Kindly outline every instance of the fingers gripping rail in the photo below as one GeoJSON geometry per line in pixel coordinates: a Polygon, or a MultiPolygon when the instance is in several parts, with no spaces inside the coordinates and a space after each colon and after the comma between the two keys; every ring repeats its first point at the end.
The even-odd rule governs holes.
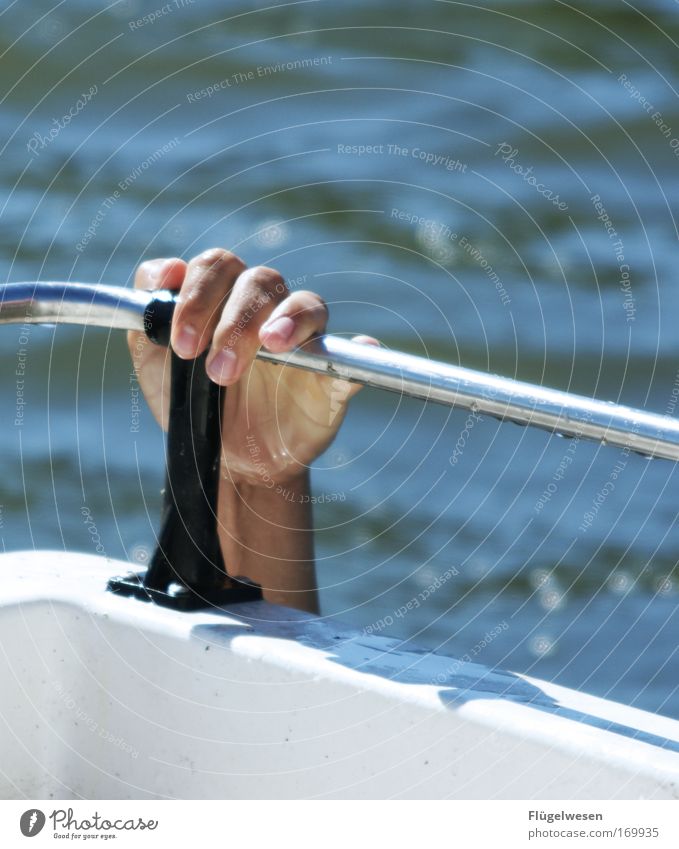
{"type": "MultiPolygon", "coordinates": [[[[261,360],[297,367],[421,399],[453,406],[566,435],[623,447],[649,456],[679,461],[679,422],[669,417],[373,346],[365,346],[328,334],[311,340],[292,352],[277,355],[262,349],[256,354],[261,360]]],[[[113,591],[130,593],[177,606],[194,606],[218,599],[227,580],[217,540],[217,502],[222,399],[224,391],[207,379],[203,356],[188,362],[173,354],[170,426],[168,434],[167,484],[158,547],[147,573],[112,585],[113,591]]],[[[168,345],[176,294],[166,290],[150,292],[103,285],[49,282],[0,285],[0,323],[65,323],[144,331],[153,342],[168,345]]],[[[250,585],[232,581],[230,592],[247,596],[257,591],[250,585]]]]}

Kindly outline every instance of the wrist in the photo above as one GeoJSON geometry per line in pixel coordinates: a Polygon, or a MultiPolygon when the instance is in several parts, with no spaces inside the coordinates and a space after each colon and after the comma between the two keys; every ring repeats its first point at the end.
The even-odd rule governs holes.
{"type": "Polygon", "coordinates": [[[222,472],[221,486],[226,499],[236,499],[245,503],[262,501],[276,503],[283,501],[304,503],[308,501],[311,489],[310,482],[310,475],[308,469],[302,469],[294,473],[275,477],[263,475],[256,479],[230,475],[227,470],[222,472]]]}
{"type": "Polygon", "coordinates": [[[313,530],[310,500],[310,477],[307,469],[280,482],[254,482],[243,480],[222,479],[219,493],[218,520],[221,547],[228,574],[234,577],[244,577],[260,585],[265,599],[271,602],[313,611],[317,611],[313,541],[313,530]]]}

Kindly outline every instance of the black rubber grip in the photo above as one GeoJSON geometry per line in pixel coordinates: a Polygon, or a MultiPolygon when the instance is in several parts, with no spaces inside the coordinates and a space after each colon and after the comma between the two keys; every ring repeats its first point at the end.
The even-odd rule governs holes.
{"type": "Polygon", "coordinates": [[[145,586],[155,589],[165,589],[172,582],[181,583],[196,592],[208,595],[224,586],[226,577],[217,531],[217,507],[221,438],[221,412],[223,400],[223,389],[209,379],[205,370],[205,353],[194,360],[184,360],[172,352],[171,397],[167,443],[167,473],[158,545],[146,575],[145,586]]]}
{"type": "Polygon", "coordinates": [[[168,346],[170,341],[171,325],[177,299],[177,292],[170,290],[157,290],[144,311],[144,326],[146,334],[151,341],[159,345],[168,346]]]}

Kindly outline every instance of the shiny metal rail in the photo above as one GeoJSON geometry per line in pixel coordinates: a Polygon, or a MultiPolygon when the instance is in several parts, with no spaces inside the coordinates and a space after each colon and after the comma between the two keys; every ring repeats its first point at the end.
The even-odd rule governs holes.
{"type": "Polygon", "coordinates": [[[65,323],[121,329],[135,329],[144,330],[144,318],[152,293],[113,286],[59,282],[32,282],[0,285],[0,323],[65,323]]]}
{"type": "MultiPolygon", "coordinates": [[[[679,422],[669,417],[606,402],[382,348],[365,346],[331,335],[324,335],[287,354],[274,354],[261,349],[257,356],[264,361],[297,367],[428,401],[432,401],[573,437],[592,439],[650,456],[679,461],[679,422]]],[[[145,331],[149,307],[158,296],[166,302],[170,295],[99,285],[64,283],[23,283],[0,286],[0,322],[69,323],[145,331]]]]}

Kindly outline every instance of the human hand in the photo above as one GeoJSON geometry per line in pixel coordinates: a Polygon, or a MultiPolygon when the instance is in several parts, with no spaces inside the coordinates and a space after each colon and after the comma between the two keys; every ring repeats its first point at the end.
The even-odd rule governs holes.
{"type": "MultiPolygon", "coordinates": [[[[283,486],[303,474],[311,462],[330,445],[345,415],[347,402],[361,387],[342,380],[254,359],[260,344],[273,352],[286,352],[325,330],[328,315],[326,306],[317,294],[307,291],[289,292],[279,272],[265,267],[247,268],[237,256],[223,249],[209,249],[187,263],[180,259],[157,259],[144,262],[137,270],[134,287],[144,289],[177,289],[179,294],[172,324],[171,346],[181,358],[191,359],[209,348],[206,366],[209,378],[228,388],[225,401],[222,438],[222,473],[236,485],[283,486]]],[[[128,341],[138,379],[153,414],[165,429],[168,421],[170,361],[167,350],[149,343],[141,332],[129,332],[128,341]]],[[[371,337],[355,337],[355,341],[378,345],[371,337]]]]}

